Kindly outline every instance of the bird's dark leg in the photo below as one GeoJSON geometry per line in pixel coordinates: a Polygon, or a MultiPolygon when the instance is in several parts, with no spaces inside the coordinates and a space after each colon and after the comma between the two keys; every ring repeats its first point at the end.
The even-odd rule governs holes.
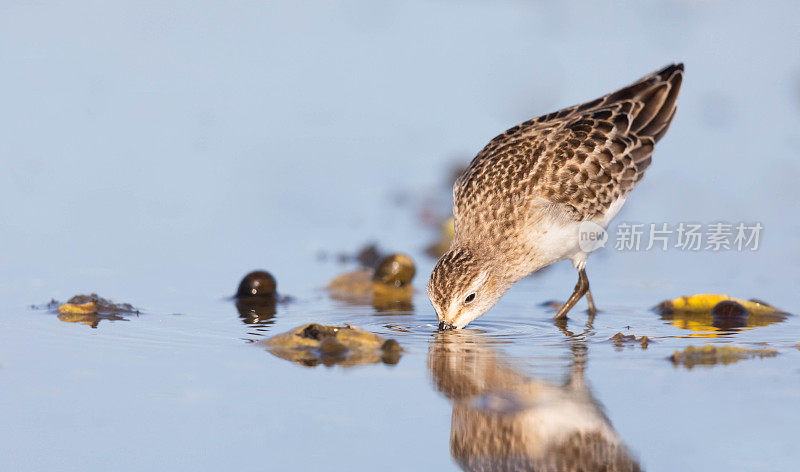
{"type": "Polygon", "coordinates": [[[585,295],[589,306],[589,311],[596,311],[596,310],[592,294],[590,289],[587,289],[587,291],[585,295]]]}
{"type": "Polygon", "coordinates": [[[593,318],[596,312],[593,300],[589,291],[589,282],[584,267],[578,270],[579,279],[571,296],[558,312],[555,317],[556,320],[562,319],[566,319],[568,313],[572,308],[584,295],[588,293],[587,300],[589,303],[589,312],[590,318],[593,318]]]}
{"type": "Polygon", "coordinates": [[[588,322],[590,326],[593,323],[596,312],[596,308],[591,291],[589,285],[588,278],[585,272],[585,269],[581,269],[579,272],[579,277],[582,275],[586,280],[587,290],[586,294],[586,298],[588,305],[588,312],[589,318],[588,322]]]}

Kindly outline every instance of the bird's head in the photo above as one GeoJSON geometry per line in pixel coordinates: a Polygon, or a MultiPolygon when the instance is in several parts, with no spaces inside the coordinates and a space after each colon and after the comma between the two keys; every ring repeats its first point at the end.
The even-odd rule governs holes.
{"type": "Polygon", "coordinates": [[[443,255],[434,267],[427,289],[429,297],[437,313],[440,329],[460,329],[490,309],[512,285],[497,275],[493,267],[471,249],[463,246],[455,246],[443,255]]]}

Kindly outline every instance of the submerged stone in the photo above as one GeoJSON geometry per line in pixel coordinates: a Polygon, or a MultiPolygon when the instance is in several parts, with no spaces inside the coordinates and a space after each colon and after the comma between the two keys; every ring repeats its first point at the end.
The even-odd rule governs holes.
{"type": "Polygon", "coordinates": [[[351,325],[332,326],[310,323],[273,337],[262,342],[273,355],[306,366],[315,366],[321,364],[328,366],[339,365],[348,367],[360,364],[372,364],[376,363],[397,364],[403,350],[395,340],[387,339],[351,325]]]}
{"type": "Polygon", "coordinates": [[[625,335],[619,332],[612,336],[609,340],[618,348],[622,348],[625,344],[634,343],[639,343],[642,349],[647,349],[648,345],[653,341],[646,336],[643,336],[638,338],[634,335],[625,335]]]}

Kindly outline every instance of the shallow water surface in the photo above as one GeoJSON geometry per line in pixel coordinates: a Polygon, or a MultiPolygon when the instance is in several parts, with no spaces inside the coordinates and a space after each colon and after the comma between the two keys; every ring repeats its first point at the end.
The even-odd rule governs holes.
{"type": "Polygon", "coordinates": [[[800,422],[800,321],[794,316],[722,329],[708,317],[664,317],[651,309],[663,300],[700,292],[763,299],[790,313],[800,312],[795,286],[800,278],[800,224],[795,182],[800,126],[797,3],[782,2],[769,8],[720,2],[631,3],[616,9],[584,4],[354,4],[310,7],[291,2],[191,9],[77,3],[70,6],[11,3],[0,6],[1,87],[7,94],[0,120],[0,268],[0,470],[558,470],[606,465],[613,470],[791,471],[800,460],[795,442],[800,422]],[[580,302],[566,324],[556,324],[544,302],[568,298],[577,277],[565,262],[520,281],[493,310],[461,332],[440,333],[423,288],[435,260],[424,254],[450,210],[449,169],[465,164],[495,134],[523,120],[606,93],[674,60],[686,61],[687,72],[675,123],[655,151],[652,168],[616,219],[616,223],[761,222],[765,229],[758,251],[616,251],[612,244],[590,257],[587,268],[599,314],[590,321],[580,302]],[[261,341],[312,321],[330,325],[352,324],[399,342],[404,351],[398,363],[308,367],[275,357],[261,341]],[[413,296],[402,304],[385,304],[330,297],[324,288],[335,276],[358,267],[347,255],[371,240],[388,252],[406,252],[418,263],[413,296]],[[32,306],[91,292],[138,307],[141,313],[90,319],[64,317],[32,306]],[[240,313],[231,297],[244,274],[261,267],[276,275],[279,293],[291,300],[240,313]],[[777,356],[687,368],[668,359],[676,351],[706,345],[776,350],[777,356]],[[649,338],[649,343],[610,340],[617,333],[649,338]]]}

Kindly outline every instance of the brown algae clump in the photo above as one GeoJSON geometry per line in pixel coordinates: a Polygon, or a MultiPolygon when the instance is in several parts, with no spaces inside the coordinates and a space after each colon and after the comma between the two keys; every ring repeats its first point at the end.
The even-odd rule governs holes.
{"type": "Polygon", "coordinates": [[[773,357],[777,356],[777,351],[772,349],[750,349],[728,346],[719,346],[707,345],[700,347],[688,346],[682,351],[676,351],[668,358],[676,365],[683,365],[685,368],[690,369],[698,365],[711,366],[719,364],[728,365],[745,359],[773,357]]]}
{"type": "Polygon", "coordinates": [[[339,326],[332,326],[310,323],[273,337],[262,342],[273,355],[306,366],[315,366],[321,364],[328,366],[339,365],[348,367],[360,364],[372,364],[376,363],[395,364],[399,361],[402,349],[394,339],[387,339],[351,325],[339,326]]]}
{"type": "Polygon", "coordinates": [[[646,336],[643,336],[638,338],[634,335],[625,335],[620,332],[618,332],[608,340],[612,341],[615,346],[620,349],[627,344],[639,343],[642,349],[647,349],[648,345],[653,341],[646,336]]]}

